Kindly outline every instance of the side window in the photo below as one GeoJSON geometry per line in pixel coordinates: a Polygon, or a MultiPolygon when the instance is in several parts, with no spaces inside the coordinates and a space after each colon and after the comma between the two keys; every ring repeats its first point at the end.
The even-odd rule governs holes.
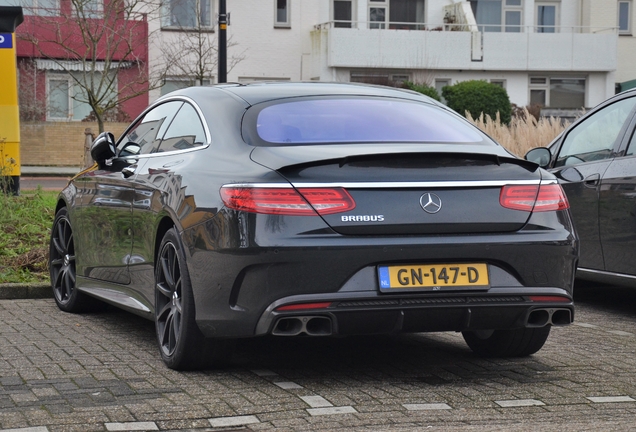
{"type": "Polygon", "coordinates": [[[189,104],[185,103],[179,111],[164,136],[159,149],[160,152],[182,150],[204,145],[207,141],[202,123],[195,109],[189,104]]]}
{"type": "Polygon", "coordinates": [[[147,154],[157,152],[162,138],[165,132],[178,110],[184,103],[181,101],[172,101],[160,105],[154,108],[150,111],[131,129],[123,140],[119,143],[120,149],[124,147],[132,153],[137,154],[147,154]],[[137,144],[139,148],[136,153],[131,149],[129,143],[137,144]]]}
{"type": "Polygon", "coordinates": [[[564,141],[558,156],[555,166],[561,166],[610,158],[620,132],[628,119],[630,113],[636,104],[636,97],[624,99],[606,107],[581,123],[568,134],[564,141]]]}

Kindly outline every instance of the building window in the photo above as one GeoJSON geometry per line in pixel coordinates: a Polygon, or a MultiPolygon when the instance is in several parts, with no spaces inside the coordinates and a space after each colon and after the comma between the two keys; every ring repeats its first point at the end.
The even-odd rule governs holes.
{"type": "Polygon", "coordinates": [[[23,6],[23,15],[52,16],[59,15],[59,0],[0,0],[0,6],[23,6]]]}
{"type": "Polygon", "coordinates": [[[505,89],[506,87],[506,80],[504,79],[492,79],[491,78],[490,83],[498,86],[505,89]]]}
{"type": "Polygon", "coordinates": [[[394,29],[401,29],[414,30],[424,28],[424,0],[369,0],[369,28],[376,29],[383,29],[387,28],[394,29]]]}
{"type": "Polygon", "coordinates": [[[470,0],[471,7],[480,31],[485,32],[521,32],[523,27],[522,24],[523,20],[522,18],[523,4],[522,0],[470,0]]]}
{"type": "Polygon", "coordinates": [[[619,34],[631,35],[631,11],[632,1],[631,0],[627,1],[618,1],[618,20],[619,34]]]}
{"type": "Polygon", "coordinates": [[[354,7],[353,0],[333,0],[332,5],[332,15],[334,23],[334,27],[341,28],[352,28],[353,15],[354,7]]]}
{"type": "Polygon", "coordinates": [[[274,0],[275,8],[275,19],[274,28],[291,28],[290,13],[290,4],[291,0],[274,0]]]}
{"type": "Polygon", "coordinates": [[[559,17],[559,3],[536,3],[536,33],[553,33],[557,32],[557,25],[559,17]]]}
{"type": "Polygon", "coordinates": [[[74,15],[80,18],[103,18],[103,10],[104,0],[82,0],[72,2],[73,9],[74,15]]]}
{"type": "MultiPolygon", "coordinates": [[[[200,81],[194,78],[180,77],[170,77],[165,79],[161,88],[161,94],[162,96],[171,92],[174,91],[194,86],[200,86],[200,81]]],[[[210,79],[203,79],[203,85],[205,86],[210,85],[211,81],[210,79]]]]}
{"type": "MultiPolygon", "coordinates": [[[[85,119],[92,113],[92,109],[88,102],[88,98],[83,86],[78,84],[78,81],[91,78],[87,75],[86,78],[82,72],[73,72],[72,75],[61,73],[47,73],[47,120],[51,120],[80,121],[85,119]]],[[[109,98],[116,98],[117,83],[114,82],[113,89],[110,93],[109,98]]],[[[98,72],[94,74],[94,82],[99,83],[102,78],[102,74],[98,72]]]]}
{"type": "Polygon", "coordinates": [[[388,11],[389,5],[387,0],[369,0],[369,29],[386,29],[386,22],[388,18],[388,11]]]}
{"type": "Polygon", "coordinates": [[[169,0],[164,3],[163,9],[162,26],[164,28],[186,29],[199,28],[212,28],[212,13],[211,0],[169,0]]]}
{"type": "Polygon", "coordinates": [[[451,85],[451,80],[449,79],[435,79],[435,88],[438,93],[439,96],[442,103],[446,104],[447,102],[445,99],[442,95],[442,89],[447,86],[451,85]]]}
{"type": "Polygon", "coordinates": [[[47,116],[47,120],[69,120],[72,115],[70,93],[72,86],[69,77],[60,77],[56,78],[48,78],[48,85],[47,116]]]}
{"type": "Polygon", "coordinates": [[[574,109],[579,109],[585,106],[585,92],[586,82],[585,78],[537,77],[530,77],[530,104],[553,108],[574,109]]]}

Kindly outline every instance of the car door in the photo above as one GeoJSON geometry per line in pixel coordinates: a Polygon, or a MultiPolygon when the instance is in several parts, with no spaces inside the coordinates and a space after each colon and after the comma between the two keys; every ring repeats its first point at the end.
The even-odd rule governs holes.
{"type": "Polygon", "coordinates": [[[601,180],[616,156],[636,104],[636,97],[618,98],[589,115],[569,130],[552,149],[557,151],[553,161],[552,171],[559,179],[569,200],[575,226],[580,239],[580,255],[579,268],[601,270],[605,269],[603,250],[601,242],[599,211],[599,200],[601,180]]]}
{"type": "Polygon", "coordinates": [[[131,274],[133,282],[147,299],[152,301],[154,293],[154,255],[157,239],[159,214],[169,215],[173,221],[178,221],[194,209],[192,197],[186,196],[180,172],[193,156],[191,150],[199,149],[209,142],[199,114],[189,102],[175,101],[180,106],[168,124],[160,142],[153,154],[140,157],[144,160],[135,174],[135,200],[133,206],[133,254],[134,259],[131,263],[131,274]]]}
{"type": "Polygon", "coordinates": [[[114,164],[95,170],[86,172],[75,179],[74,184],[77,189],[74,211],[75,234],[78,253],[77,255],[76,270],[79,276],[120,284],[128,284],[130,279],[127,267],[132,245],[131,233],[133,188],[128,180],[122,174],[123,164],[114,164]]]}
{"type": "Polygon", "coordinates": [[[601,180],[599,201],[599,218],[600,234],[605,264],[605,271],[610,272],[636,276],[636,135],[634,131],[636,120],[632,120],[632,124],[626,137],[623,141],[619,155],[612,161],[601,180]]]}
{"type": "Polygon", "coordinates": [[[150,196],[139,193],[138,171],[147,163],[149,157],[157,153],[163,136],[182,105],[183,101],[169,101],[155,106],[149,110],[128,129],[118,143],[118,153],[126,157],[132,157],[136,158],[136,163],[126,167],[123,174],[127,179],[130,185],[131,222],[130,237],[130,250],[127,262],[127,269],[131,279],[131,283],[135,290],[145,298],[139,299],[146,303],[151,300],[145,294],[147,284],[152,283],[151,279],[153,259],[140,251],[145,249],[134,240],[140,230],[146,229],[142,226],[150,221],[135,218],[135,208],[146,208],[150,206],[150,196]],[[140,277],[141,271],[150,265],[150,276],[140,277]]]}

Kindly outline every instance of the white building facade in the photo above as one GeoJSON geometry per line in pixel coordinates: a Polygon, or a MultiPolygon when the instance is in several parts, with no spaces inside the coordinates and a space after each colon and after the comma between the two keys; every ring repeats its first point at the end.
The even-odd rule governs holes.
{"type": "MultiPolygon", "coordinates": [[[[594,106],[615,93],[615,84],[636,79],[636,38],[632,37],[634,8],[631,0],[479,0],[463,1],[441,0],[227,0],[227,9],[230,14],[228,60],[228,81],[289,80],[349,81],[389,84],[407,80],[431,85],[438,88],[461,81],[476,79],[486,80],[505,87],[512,102],[520,106],[539,104],[546,107],[568,109],[594,106]]],[[[179,64],[201,63],[200,55],[191,52],[185,55],[187,40],[195,34],[215,45],[218,4],[213,0],[167,0],[160,20],[151,20],[156,38],[150,49],[150,63],[166,62],[166,47],[178,47],[179,64]]],[[[191,69],[172,68],[162,92],[194,83],[191,69]]],[[[215,53],[205,56],[208,60],[204,79],[197,74],[203,84],[216,82],[216,60],[215,53]]],[[[150,94],[152,101],[162,93],[159,89],[150,94]]]]}

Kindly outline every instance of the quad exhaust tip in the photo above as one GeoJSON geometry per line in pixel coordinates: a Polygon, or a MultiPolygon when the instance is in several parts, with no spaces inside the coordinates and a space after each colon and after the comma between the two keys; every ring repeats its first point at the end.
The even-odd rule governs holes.
{"type": "Polygon", "coordinates": [[[297,336],[303,334],[311,336],[328,336],[332,335],[332,323],[331,318],[323,316],[296,316],[292,317],[284,317],[277,320],[271,335],[280,336],[297,336]]]}
{"type": "Polygon", "coordinates": [[[545,309],[533,309],[528,316],[526,326],[534,328],[543,327],[547,325],[560,326],[564,326],[572,323],[572,313],[570,309],[564,308],[547,308],[545,309]]]}

